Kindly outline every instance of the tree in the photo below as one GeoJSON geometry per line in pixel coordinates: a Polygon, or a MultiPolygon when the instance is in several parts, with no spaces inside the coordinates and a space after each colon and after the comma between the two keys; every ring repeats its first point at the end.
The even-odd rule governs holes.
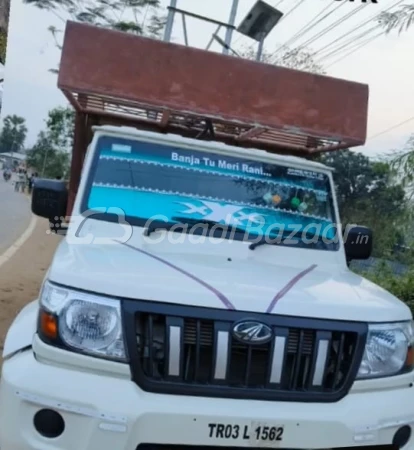
{"type": "Polygon", "coordinates": [[[334,178],[342,223],[357,223],[368,226],[372,229],[375,237],[374,242],[374,256],[387,257],[393,257],[394,248],[403,242],[408,222],[408,205],[403,185],[394,179],[394,172],[390,163],[386,161],[373,161],[361,153],[344,150],[339,152],[333,152],[325,154],[318,159],[322,162],[335,169],[334,178]]]}
{"type": "Polygon", "coordinates": [[[314,54],[310,51],[306,49],[298,48],[291,49],[287,48],[282,48],[280,56],[277,56],[273,63],[274,64],[293,69],[300,70],[313,73],[322,74],[326,73],[322,65],[318,64],[314,59],[314,54]]]}
{"type": "MultiPolygon", "coordinates": [[[[321,74],[325,74],[324,68],[314,60],[312,52],[306,49],[298,48],[290,49],[286,47],[282,47],[275,54],[271,52],[265,51],[263,52],[261,61],[268,64],[272,64],[303,71],[321,74]]],[[[256,59],[256,51],[250,47],[245,47],[238,53],[243,57],[249,59],[256,59]]]]}
{"type": "Polygon", "coordinates": [[[383,11],[378,17],[378,22],[385,30],[387,34],[393,30],[398,29],[398,32],[406,31],[414,22],[414,4],[404,4],[406,5],[401,5],[397,11],[393,12],[383,11]]]}
{"type": "Polygon", "coordinates": [[[47,119],[45,120],[46,126],[46,130],[39,133],[36,143],[33,148],[27,151],[27,165],[38,172],[40,176],[48,178],[64,177],[68,173],[71,152],[73,144],[74,128],[74,111],[69,107],[58,107],[49,111],[47,119]]]}
{"type": "Polygon", "coordinates": [[[0,63],[4,65],[5,64],[7,44],[8,28],[9,23],[10,5],[10,0],[0,0],[0,63]]]}
{"type": "Polygon", "coordinates": [[[55,147],[62,151],[71,152],[73,147],[74,127],[74,121],[75,115],[74,110],[70,107],[57,107],[48,112],[48,116],[46,123],[48,133],[48,137],[54,147],[55,147]]]}
{"type": "MultiPolygon", "coordinates": [[[[52,12],[64,23],[68,20],[71,20],[140,35],[144,35],[154,38],[159,38],[162,30],[165,24],[165,18],[158,14],[160,7],[160,0],[84,0],[80,1],[76,0],[24,0],[24,3],[52,12]]],[[[61,49],[61,45],[58,38],[62,31],[54,27],[49,27],[49,30],[53,36],[57,47],[61,49]]]]}
{"type": "Polygon", "coordinates": [[[22,151],[24,144],[26,138],[27,132],[26,122],[24,118],[16,115],[9,115],[4,118],[3,122],[3,126],[0,135],[0,153],[10,152],[12,151],[17,152],[22,151]]]}
{"type": "Polygon", "coordinates": [[[410,136],[410,137],[402,150],[394,150],[391,159],[391,164],[395,172],[396,176],[400,181],[406,190],[408,196],[411,201],[414,199],[414,134],[410,136]]]}
{"type": "Polygon", "coordinates": [[[38,138],[33,148],[27,151],[26,165],[38,173],[42,177],[47,178],[66,177],[69,166],[69,154],[56,148],[53,144],[51,137],[46,132],[42,131],[38,134],[38,138]]]}
{"type": "Polygon", "coordinates": [[[408,206],[406,214],[406,221],[404,233],[404,240],[403,245],[411,249],[410,254],[412,253],[410,262],[413,263],[414,249],[414,216],[413,212],[414,192],[414,133],[407,141],[403,148],[399,150],[393,150],[390,155],[388,155],[389,162],[393,172],[393,176],[404,189],[407,200],[408,206]]]}
{"type": "Polygon", "coordinates": [[[321,162],[335,169],[334,173],[338,205],[342,214],[346,213],[346,209],[349,207],[352,209],[354,202],[367,196],[368,192],[368,186],[372,183],[373,177],[372,169],[370,160],[361,153],[353,152],[349,150],[344,150],[336,152],[332,152],[324,154],[320,157],[321,162]]]}

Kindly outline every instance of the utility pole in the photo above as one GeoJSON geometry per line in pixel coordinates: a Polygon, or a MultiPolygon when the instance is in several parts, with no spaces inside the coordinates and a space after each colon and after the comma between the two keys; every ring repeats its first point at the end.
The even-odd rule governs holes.
{"type": "Polygon", "coordinates": [[[260,39],[259,41],[258,48],[256,56],[256,60],[260,62],[262,59],[263,52],[264,46],[265,37],[266,37],[264,33],[261,33],[260,39]]]}
{"type": "Polygon", "coordinates": [[[170,42],[171,40],[173,26],[175,14],[175,10],[173,9],[177,7],[177,1],[179,0],[171,0],[165,28],[163,41],[170,42]]]}
{"type": "Polygon", "coordinates": [[[232,28],[235,24],[238,8],[239,4],[239,0],[233,0],[228,24],[232,27],[227,27],[225,38],[225,46],[223,46],[223,54],[229,55],[229,48],[231,48],[231,44],[233,32],[233,28],[232,28]]]}
{"type": "MultiPolygon", "coordinates": [[[[231,52],[237,56],[239,56],[231,47],[233,32],[236,28],[235,25],[239,4],[239,0],[231,0],[231,9],[228,23],[223,22],[188,11],[177,8],[178,0],[170,0],[170,3],[168,7],[168,14],[165,27],[163,39],[166,42],[171,42],[175,15],[177,13],[182,15],[184,37],[185,45],[189,45],[188,40],[186,23],[185,18],[187,16],[210,23],[215,24],[217,27],[206,49],[207,51],[215,40],[223,47],[222,53],[227,55],[231,52]],[[222,27],[226,28],[225,38],[222,39],[217,35],[222,27]]],[[[261,0],[258,0],[261,5],[261,0]]]]}
{"type": "Polygon", "coordinates": [[[13,140],[11,147],[11,165],[13,169],[14,166],[14,152],[16,151],[14,151],[16,144],[16,135],[15,137],[14,135],[13,140]]]}

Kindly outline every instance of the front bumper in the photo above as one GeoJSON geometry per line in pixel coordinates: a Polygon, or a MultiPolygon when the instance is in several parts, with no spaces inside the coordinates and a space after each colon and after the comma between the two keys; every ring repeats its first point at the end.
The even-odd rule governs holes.
{"type": "MultiPolygon", "coordinates": [[[[88,372],[38,361],[30,349],[4,362],[0,386],[0,450],[136,450],[139,444],[150,444],[188,446],[263,447],[323,449],[327,448],[390,445],[397,430],[404,425],[414,425],[414,388],[410,386],[412,375],[406,376],[398,389],[385,389],[381,391],[353,391],[339,402],[327,404],[275,402],[171,396],[144,392],[125,376],[88,372]],[[59,437],[51,439],[43,437],[35,430],[33,417],[42,408],[57,410],[65,421],[65,430],[59,437]],[[256,428],[284,426],[283,441],[259,442],[254,437],[256,428]],[[210,424],[233,425],[232,437],[217,436],[216,427],[210,424]],[[250,431],[250,437],[243,433],[235,437],[235,425],[250,431]]],[[[414,450],[414,436],[403,449],[414,450]]]]}

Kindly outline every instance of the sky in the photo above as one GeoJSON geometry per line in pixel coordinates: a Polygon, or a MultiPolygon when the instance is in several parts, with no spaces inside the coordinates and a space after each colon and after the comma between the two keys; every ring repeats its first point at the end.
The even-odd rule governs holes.
{"type": "MultiPolygon", "coordinates": [[[[368,3],[364,6],[356,0],[352,2],[341,0],[344,4],[318,25],[312,28],[292,45],[302,45],[307,41],[313,39],[307,46],[316,60],[324,66],[329,76],[336,77],[369,84],[370,94],[368,128],[368,138],[365,146],[357,148],[368,156],[376,156],[403,147],[414,128],[414,61],[412,57],[414,46],[414,27],[400,35],[396,32],[372,39],[379,32],[373,28],[376,23],[372,20],[381,10],[394,6],[398,0],[378,0],[377,4],[368,3]],[[340,59],[357,45],[371,41],[344,59],[340,59]],[[328,52],[346,44],[343,49],[328,57],[328,52]],[[387,130],[412,117],[412,121],[388,131],[387,130]],[[325,45],[334,44],[324,51],[325,45]],[[323,33],[319,38],[315,39],[319,32],[323,33]],[[342,37],[336,44],[332,42],[342,37]]],[[[52,13],[24,4],[22,0],[12,0],[3,98],[1,116],[16,114],[26,118],[28,130],[26,148],[33,145],[39,132],[44,129],[47,112],[54,107],[67,105],[67,101],[57,87],[57,76],[48,70],[59,67],[60,54],[48,29],[51,25],[63,31],[65,22],[52,13]]],[[[274,52],[305,26],[318,14],[333,3],[340,5],[336,0],[267,0],[268,3],[284,12],[285,16],[268,37],[265,44],[266,51],[274,52]]],[[[177,0],[179,8],[227,22],[229,17],[231,0],[177,0]]],[[[205,48],[216,26],[188,18],[188,33],[190,45],[205,48]]],[[[240,0],[236,24],[241,21],[255,2],[254,0],[240,0]]],[[[244,45],[256,46],[255,42],[244,36],[234,32],[233,47],[237,49],[244,45]]],[[[174,25],[173,34],[175,42],[183,42],[181,17],[177,16],[174,25]]],[[[210,49],[220,51],[219,43],[210,49]]],[[[162,0],[165,8],[170,0],[162,0]]]]}

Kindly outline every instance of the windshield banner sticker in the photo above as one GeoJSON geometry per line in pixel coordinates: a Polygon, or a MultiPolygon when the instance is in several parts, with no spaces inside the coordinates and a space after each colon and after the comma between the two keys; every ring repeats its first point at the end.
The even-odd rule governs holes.
{"type": "Polygon", "coordinates": [[[155,216],[164,216],[167,223],[198,222],[209,226],[215,223],[230,226],[260,235],[273,235],[285,227],[294,227],[301,230],[314,226],[329,230],[329,236],[335,235],[335,213],[331,198],[331,186],[328,174],[311,170],[304,170],[279,164],[195,150],[108,136],[101,137],[98,145],[100,153],[87,201],[87,207],[92,209],[114,205],[124,210],[127,218],[140,220],[144,223],[155,216]]]}
{"type": "Polygon", "coordinates": [[[287,172],[289,176],[290,175],[297,176],[305,178],[316,179],[323,180],[324,176],[324,174],[316,172],[293,168],[288,168],[287,172]]]}
{"type": "MultiPolygon", "coordinates": [[[[205,173],[212,172],[217,175],[232,176],[237,176],[244,179],[266,179],[286,186],[296,185],[306,189],[325,191],[325,187],[327,176],[321,173],[309,171],[258,161],[188,149],[180,149],[158,144],[141,142],[123,139],[122,142],[116,143],[114,152],[114,142],[106,144],[101,152],[101,159],[107,159],[123,161],[129,161],[139,164],[151,164],[164,167],[179,167],[183,169],[205,173]],[[130,152],[120,152],[118,148],[131,148],[130,152]]],[[[111,138],[102,138],[112,140],[111,138]]]]}
{"type": "Polygon", "coordinates": [[[206,168],[216,168],[234,172],[238,172],[256,175],[271,177],[272,174],[265,171],[262,164],[252,162],[250,163],[231,162],[223,157],[209,158],[211,157],[194,157],[194,155],[186,156],[181,155],[176,152],[171,152],[171,160],[177,162],[188,164],[191,166],[200,166],[206,168]]]}
{"type": "Polygon", "coordinates": [[[219,223],[224,223],[228,225],[240,225],[244,222],[260,223],[264,223],[264,216],[257,213],[243,212],[244,208],[233,204],[225,204],[203,201],[199,201],[203,206],[200,207],[190,203],[183,203],[183,205],[187,206],[187,209],[178,213],[181,214],[187,214],[191,215],[195,213],[201,215],[202,219],[212,221],[219,223]]]}

